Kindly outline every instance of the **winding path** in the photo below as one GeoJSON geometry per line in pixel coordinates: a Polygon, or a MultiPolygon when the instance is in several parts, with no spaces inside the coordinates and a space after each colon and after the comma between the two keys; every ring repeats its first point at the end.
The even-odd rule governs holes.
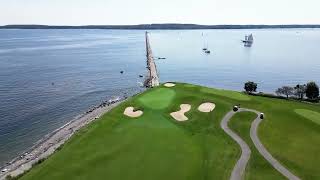
{"type": "MultiPolygon", "coordinates": [[[[231,175],[230,180],[241,180],[244,174],[247,163],[249,161],[250,157],[251,151],[249,147],[245,141],[228,127],[228,124],[232,116],[237,112],[231,111],[227,113],[221,122],[221,128],[234,140],[240,145],[241,149],[241,155],[239,159],[234,167],[231,175]]],[[[243,111],[240,108],[238,112],[243,111]]]]}
{"type": "Polygon", "coordinates": [[[250,136],[255,146],[261,155],[278,171],[284,176],[289,179],[292,180],[300,180],[300,178],[296,176],[283,166],[271,155],[263,145],[259,139],[258,135],[257,134],[258,127],[261,121],[263,120],[258,117],[257,117],[251,125],[250,132],[250,136]]]}
{"type": "Polygon", "coordinates": [[[238,112],[245,112],[243,111],[253,112],[257,114],[257,118],[255,119],[251,125],[250,132],[250,136],[255,146],[261,155],[277,170],[284,176],[291,180],[300,180],[300,179],[283,166],[268,152],[259,139],[257,133],[258,127],[259,125],[262,121],[259,116],[260,112],[256,111],[257,110],[246,109],[240,108],[237,112],[231,111],[227,113],[221,122],[221,128],[234,140],[240,145],[241,149],[241,155],[234,167],[232,172],[231,175],[230,180],[239,180],[243,179],[245,171],[246,166],[250,158],[251,151],[249,147],[245,141],[233,131],[228,127],[228,123],[234,114],[238,112]]]}

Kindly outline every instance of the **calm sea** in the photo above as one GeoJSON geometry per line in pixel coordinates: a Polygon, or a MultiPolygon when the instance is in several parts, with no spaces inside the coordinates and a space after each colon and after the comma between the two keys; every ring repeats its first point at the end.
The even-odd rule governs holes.
{"type": "MultiPolygon", "coordinates": [[[[135,94],[143,89],[139,87],[143,80],[138,76],[146,74],[144,31],[110,30],[0,30],[0,165],[11,159],[31,146],[42,137],[66,123],[89,108],[103,101],[114,97],[135,94]],[[124,74],[119,73],[124,70],[124,74]]],[[[238,90],[242,90],[243,83],[248,80],[256,81],[259,87],[257,91],[270,92],[283,85],[293,85],[313,80],[320,83],[320,29],[276,29],[274,30],[213,30],[151,31],[150,37],[155,57],[165,57],[166,59],[156,61],[161,81],[181,81],[214,87],[238,90]],[[241,41],[247,33],[253,33],[255,41],[251,48],[244,47],[241,41]],[[210,55],[203,54],[202,47],[208,47],[211,51],[210,55]]]]}

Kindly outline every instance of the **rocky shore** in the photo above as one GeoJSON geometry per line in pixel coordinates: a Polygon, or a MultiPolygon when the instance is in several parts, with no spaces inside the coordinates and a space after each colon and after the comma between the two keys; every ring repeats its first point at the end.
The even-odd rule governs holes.
{"type": "Polygon", "coordinates": [[[72,135],[80,129],[93,121],[97,119],[105,113],[109,111],[127,98],[127,96],[121,98],[120,97],[108,100],[101,103],[100,105],[92,107],[83,114],[77,117],[73,120],[49,134],[44,137],[39,141],[31,148],[27,151],[17,157],[10,162],[6,163],[5,167],[1,167],[0,180],[4,180],[8,176],[12,176],[12,177],[20,175],[27,171],[31,169],[33,165],[38,163],[44,160],[49,156],[59,149],[72,135]]]}

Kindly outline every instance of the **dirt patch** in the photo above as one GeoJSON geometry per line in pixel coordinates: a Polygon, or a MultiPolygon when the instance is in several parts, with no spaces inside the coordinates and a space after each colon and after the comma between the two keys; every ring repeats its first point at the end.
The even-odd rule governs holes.
{"type": "Polygon", "coordinates": [[[136,111],[134,111],[134,107],[127,107],[124,112],[123,114],[125,115],[133,118],[139,117],[144,113],[140,110],[136,111]]]}
{"type": "Polygon", "coordinates": [[[173,83],[165,83],[164,86],[167,87],[174,87],[176,85],[173,83]]]}
{"type": "Polygon", "coordinates": [[[198,108],[198,110],[201,112],[210,112],[214,110],[215,108],[215,104],[213,103],[208,102],[201,104],[198,108]]]}
{"type": "Polygon", "coordinates": [[[191,105],[187,104],[182,104],[180,105],[180,109],[179,111],[170,113],[171,116],[178,121],[184,121],[188,120],[188,117],[185,116],[185,113],[189,111],[190,111],[191,107],[191,105]]]}

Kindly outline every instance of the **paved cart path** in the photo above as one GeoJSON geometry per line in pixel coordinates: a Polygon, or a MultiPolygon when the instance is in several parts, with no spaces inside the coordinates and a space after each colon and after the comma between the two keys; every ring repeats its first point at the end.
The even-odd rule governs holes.
{"type": "Polygon", "coordinates": [[[258,116],[253,122],[251,125],[250,132],[250,136],[255,146],[261,155],[278,171],[284,176],[289,179],[292,180],[300,180],[300,178],[296,176],[292,173],[272,156],[268,151],[263,145],[260,140],[257,134],[258,127],[259,125],[262,121],[258,116]]]}
{"type": "Polygon", "coordinates": [[[255,146],[261,155],[277,170],[284,176],[291,180],[300,180],[300,179],[279,163],[266,149],[263,145],[258,137],[257,132],[258,127],[261,121],[263,120],[259,118],[260,112],[259,112],[255,110],[240,108],[237,112],[231,111],[227,113],[221,122],[221,128],[234,140],[240,145],[241,149],[241,155],[234,167],[231,174],[230,180],[240,180],[244,178],[245,169],[248,162],[250,158],[251,151],[249,147],[245,141],[238,135],[228,127],[228,123],[232,117],[232,116],[238,112],[253,112],[257,114],[257,118],[255,119],[251,125],[250,132],[250,136],[255,146]]]}

